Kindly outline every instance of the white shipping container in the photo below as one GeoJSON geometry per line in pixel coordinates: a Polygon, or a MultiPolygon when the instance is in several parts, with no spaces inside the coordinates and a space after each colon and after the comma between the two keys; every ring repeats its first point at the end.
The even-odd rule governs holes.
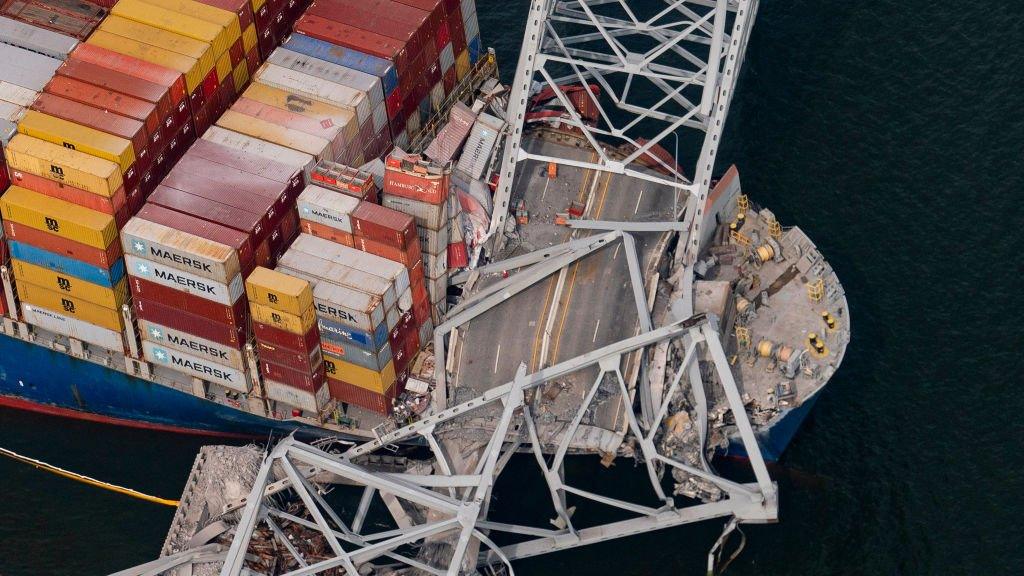
{"type": "Polygon", "coordinates": [[[229,246],[133,216],[121,230],[122,245],[124,253],[162,263],[172,267],[223,283],[227,283],[241,272],[237,252],[229,246]]]}
{"type": "Polygon", "coordinates": [[[370,107],[375,107],[385,101],[381,81],[379,77],[357,70],[302,54],[280,47],[272,52],[267,62],[296,71],[301,72],[363,92],[369,101],[370,107]]]}
{"type": "Polygon", "coordinates": [[[310,179],[310,175],[317,162],[313,156],[292,149],[213,125],[209,127],[206,132],[202,135],[202,139],[276,161],[302,171],[307,181],[310,179]]]}
{"type": "Polygon", "coordinates": [[[421,130],[422,126],[422,120],[417,109],[410,112],[410,113],[406,120],[406,131],[408,132],[410,139],[414,138],[421,130]]]}
{"type": "Polygon", "coordinates": [[[267,141],[311,155],[318,160],[332,159],[334,154],[333,142],[325,138],[303,132],[270,122],[229,109],[223,113],[216,123],[217,126],[267,141]]]}
{"type": "Polygon", "coordinates": [[[322,258],[357,269],[382,278],[394,284],[396,293],[401,294],[410,284],[408,269],[402,264],[327,240],[306,234],[300,234],[293,243],[291,249],[322,258]]]}
{"type": "Polygon", "coordinates": [[[389,343],[385,342],[382,348],[375,352],[357,346],[353,346],[348,342],[343,342],[341,338],[337,338],[339,342],[342,342],[342,346],[333,345],[330,341],[326,343],[326,348],[330,354],[339,357],[345,361],[373,371],[379,372],[385,369],[387,365],[393,358],[393,351],[389,343]]]}
{"type": "Polygon", "coordinates": [[[364,293],[350,288],[327,282],[320,282],[313,288],[314,304],[318,316],[363,330],[371,331],[384,320],[385,316],[381,298],[364,293]]]}
{"type": "Polygon", "coordinates": [[[245,371],[245,366],[243,356],[241,351],[194,335],[144,320],[139,320],[139,329],[144,340],[176,350],[198,356],[214,362],[245,371]]]}
{"type": "Polygon", "coordinates": [[[32,105],[38,96],[39,92],[5,81],[0,81],[0,100],[15,104],[24,107],[32,105]]]}
{"type": "Polygon", "coordinates": [[[269,63],[264,63],[258,71],[256,77],[259,82],[285,90],[289,90],[303,93],[318,101],[349,109],[356,113],[360,126],[371,117],[372,111],[369,101],[365,93],[312,75],[269,63]]]}
{"type": "Polygon", "coordinates": [[[300,218],[313,221],[352,234],[352,228],[350,214],[359,205],[360,201],[353,197],[312,184],[309,184],[298,197],[297,201],[300,218]]]}
{"type": "Polygon", "coordinates": [[[17,134],[17,123],[4,119],[0,119],[0,144],[7,146],[12,138],[17,134]]]}
{"type": "Polygon", "coordinates": [[[300,252],[289,250],[279,259],[278,268],[305,279],[315,286],[319,282],[324,281],[333,283],[366,293],[371,296],[376,296],[381,298],[386,309],[392,307],[396,302],[397,298],[393,283],[385,279],[351,267],[311,255],[300,252]]]}
{"type": "Polygon", "coordinates": [[[475,0],[461,0],[461,13],[464,19],[467,15],[476,13],[476,9],[475,0]]]}
{"type": "Polygon", "coordinates": [[[421,250],[424,256],[431,255],[436,255],[446,251],[450,240],[450,226],[442,226],[440,230],[435,231],[421,226],[417,226],[417,234],[420,242],[421,250]]]}
{"type": "Polygon", "coordinates": [[[0,44],[0,79],[24,88],[38,92],[42,91],[63,61],[7,44],[0,44]]]}
{"type": "Polygon", "coordinates": [[[1,119],[13,122],[17,122],[24,114],[26,110],[25,106],[2,100],[0,100],[0,119],[1,119]]]}
{"type": "Polygon", "coordinates": [[[129,275],[149,281],[227,306],[233,305],[244,293],[244,283],[240,274],[236,275],[229,283],[222,283],[155,262],[130,255],[125,255],[125,261],[129,275]]]}
{"type": "Polygon", "coordinates": [[[433,343],[433,335],[434,327],[431,319],[427,319],[419,328],[419,339],[421,348],[426,346],[429,343],[433,343]]]}
{"type": "Polygon", "coordinates": [[[379,133],[389,125],[389,119],[387,113],[386,105],[384,102],[377,104],[373,111],[373,125],[375,133],[379,133]]]}
{"type": "Polygon", "coordinates": [[[315,394],[281,383],[270,380],[263,380],[267,395],[271,399],[308,412],[318,413],[327,406],[330,399],[328,386],[325,382],[320,390],[315,394]]]}
{"type": "Polygon", "coordinates": [[[383,206],[409,215],[413,217],[418,227],[434,230],[438,230],[447,223],[448,210],[447,204],[435,205],[382,192],[381,197],[383,206]]]}
{"type": "Polygon", "coordinates": [[[488,166],[492,151],[497,142],[500,133],[504,126],[504,121],[482,112],[478,117],[470,133],[458,163],[458,169],[475,179],[479,179],[488,166]]]}
{"type": "Polygon", "coordinates": [[[455,65],[455,56],[452,43],[450,42],[440,51],[439,57],[442,74],[446,73],[455,65]]]}
{"type": "Polygon", "coordinates": [[[447,295],[448,280],[449,276],[446,272],[437,278],[426,278],[426,288],[431,302],[437,304],[444,301],[447,295]]]}
{"type": "Polygon", "coordinates": [[[413,307],[413,299],[411,287],[405,290],[401,295],[398,300],[397,304],[398,308],[401,312],[405,312],[409,310],[413,307]]]}
{"type": "Polygon", "coordinates": [[[63,315],[53,311],[26,303],[22,303],[21,308],[23,319],[27,323],[49,331],[67,336],[98,347],[123,353],[124,347],[121,333],[63,315]]]}
{"type": "Polygon", "coordinates": [[[144,357],[151,363],[169,368],[240,392],[247,393],[249,389],[248,380],[243,372],[231,367],[218,364],[196,356],[151,342],[143,340],[142,344],[144,357]]]}
{"type": "Polygon", "coordinates": [[[400,320],[400,313],[398,309],[394,307],[391,308],[386,311],[386,318],[388,330],[394,329],[398,324],[400,320]]]}
{"type": "Polygon", "coordinates": [[[78,39],[16,20],[0,16],[0,43],[13,45],[54,58],[61,60],[66,60],[69,53],[78,45],[78,39]]]}
{"type": "Polygon", "coordinates": [[[447,274],[448,270],[447,248],[438,254],[423,254],[424,274],[428,281],[439,277],[439,276],[447,274]]]}
{"type": "Polygon", "coordinates": [[[474,9],[471,13],[463,12],[463,19],[464,27],[467,43],[480,35],[480,29],[476,10],[474,9]]]}
{"type": "Polygon", "coordinates": [[[432,110],[436,111],[440,110],[444,101],[445,95],[443,83],[439,82],[430,90],[430,95],[432,110]]]}
{"type": "Polygon", "coordinates": [[[393,145],[398,148],[403,149],[408,149],[410,143],[409,141],[408,128],[406,128],[397,136],[393,136],[393,145]]]}

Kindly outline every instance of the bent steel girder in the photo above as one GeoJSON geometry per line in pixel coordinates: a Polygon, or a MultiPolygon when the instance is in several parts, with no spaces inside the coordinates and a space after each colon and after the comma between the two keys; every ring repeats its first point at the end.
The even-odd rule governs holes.
{"type": "MultiPolygon", "coordinates": [[[[667,0],[645,8],[624,0],[532,0],[521,53],[510,91],[506,118],[510,127],[501,161],[490,235],[498,234],[497,241],[500,248],[517,165],[527,159],[622,174],[688,191],[691,215],[705,202],[721,133],[759,0],[667,0]],[[597,160],[583,161],[534,154],[521,147],[525,118],[533,95],[547,88],[564,111],[558,122],[582,136],[597,160]],[[653,147],[679,131],[693,132],[704,144],[684,175],[677,165],[650,153],[653,147]],[[596,106],[597,122],[584,121],[563,88],[570,85],[580,86],[596,106]],[[633,162],[643,158],[656,164],[661,174],[641,169],[633,162]],[[610,148],[618,148],[624,156],[611,154],[610,148]]],[[[686,221],[688,230],[704,218],[698,213],[695,220],[686,221]]]]}
{"type": "Polygon", "coordinates": [[[502,564],[513,574],[511,561],[635,534],[720,517],[734,518],[740,522],[770,522],[777,519],[777,498],[719,340],[714,318],[696,317],[606,346],[528,375],[523,364],[513,380],[478,397],[338,454],[330,454],[289,437],[277,445],[265,459],[242,513],[221,571],[222,576],[245,575],[246,555],[257,525],[265,521],[289,558],[287,575],[296,576],[340,569],[352,575],[369,570],[368,562],[449,575],[471,573],[484,564],[502,564]],[[733,414],[757,481],[743,484],[677,460],[658,449],[658,437],[665,432],[662,424],[685,385],[683,379],[701,351],[710,359],[733,414]],[[649,480],[650,493],[644,502],[605,495],[576,485],[564,467],[570,443],[601,388],[611,389],[625,405],[631,439],[649,480]],[[514,451],[522,448],[530,451],[549,492],[554,526],[536,526],[496,521],[488,518],[492,487],[514,451]],[[672,386],[657,409],[656,426],[646,428],[633,407],[620,367],[623,355],[667,339],[684,347],[672,386]],[[559,433],[542,433],[534,416],[532,389],[563,375],[597,365],[599,372],[573,416],[559,433]],[[454,424],[492,406],[501,406],[500,417],[477,463],[457,472],[435,437],[439,425],[454,424]],[[375,471],[357,462],[393,443],[413,440],[424,436],[434,457],[429,472],[401,473],[375,471]],[[724,496],[719,501],[697,502],[668,494],[661,481],[664,467],[677,468],[719,486],[724,496]],[[324,472],[363,489],[359,505],[345,510],[333,510],[307,478],[324,472]],[[417,520],[395,521],[395,527],[368,532],[366,519],[373,502],[387,494],[419,512],[417,520]],[[310,563],[277,526],[278,521],[289,521],[320,533],[333,556],[310,563]],[[630,518],[593,526],[581,526],[574,522],[568,499],[619,509],[630,518]],[[271,485],[280,490],[282,482],[306,507],[302,514],[284,512],[268,494],[271,485]],[[450,544],[441,557],[424,558],[425,543],[445,536],[450,544]],[[271,482],[274,472],[284,470],[284,480],[271,482]],[[312,471],[304,476],[297,471],[308,467],[312,471]]]}

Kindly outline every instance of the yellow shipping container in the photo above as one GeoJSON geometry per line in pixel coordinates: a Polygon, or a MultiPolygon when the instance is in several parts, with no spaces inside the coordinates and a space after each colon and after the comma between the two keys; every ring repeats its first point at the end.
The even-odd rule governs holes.
{"type": "Polygon", "coordinates": [[[219,56],[227,51],[230,44],[227,40],[227,32],[224,27],[198,18],[146,3],[141,0],[121,0],[110,10],[111,14],[146,24],[195,39],[211,45],[214,57],[219,56]]]}
{"type": "Polygon", "coordinates": [[[233,79],[236,90],[236,94],[245,87],[248,82],[250,77],[246,60],[243,59],[235,68],[233,72],[233,79]]]}
{"type": "Polygon", "coordinates": [[[91,303],[79,298],[49,290],[27,282],[18,282],[17,287],[19,295],[21,301],[65,315],[88,323],[119,332],[123,329],[123,318],[120,311],[108,308],[91,303]]]}
{"type": "Polygon", "coordinates": [[[243,45],[243,49],[247,55],[258,43],[258,34],[255,27],[255,23],[251,23],[242,33],[243,45]]]}
{"type": "Polygon", "coordinates": [[[216,122],[217,126],[309,154],[320,160],[325,159],[330,160],[331,144],[328,140],[320,137],[272,123],[262,119],[239,113],[229,109],[216,122]]]}
{"type": "Polygon", "coordinates": [[[358,138],[359,128],[358,121],[354,112],[328,104],[312,100],[308,96],[295,93],[255,82],[244,92],[243,97],[308,117],[312,118],[321,123],[328,122],[342,127],[346,142],[350,142],[358,138]]]}
{"type": "Polygon", "coordinates": [[[18,132],[75,150],[118,163],[123,175],[133,166],[136,158],[132,143],[125,139],[33,110],[28,110],[18,124],[18,132]]]}
{"type": "Polygon", "coordinates": [[[355,386],[381,394],[386,393],[395,382],[396,374],[393,362],[389,361],[383,370],[379,372],[350,363],[324,351],[323,355],[327,377],[333,379],[342,381],[355,386]]]}
{"type": "Polygon", "coordinates": [[[0,198],[0,213],[5,219],[73,241],[104,250],[113,242],[118,241],[118,230],[112,216],[62,200],[49,197],[19,186],[11,186],[0,198]]]}
{"type": "Polygon", "coordinates": [[[299,315],[277,310],[256,302],[250,302],[250,309],[253,321],[271,326],[295,334],[302,335],[309,331],[316,323],[315,309],[311,307],[299,315]]]}
{"type": "Polygon", "coordinates": [[[117,310],[124,304],[128,296],[128,287],[127,278],[123,278],[113,289],[88,282],[72,276],[62,274],[53,270],[16,259],[12,259],[11,264],[15,278],[20,282],[26,282],[59,293],[68,295],[102,307],[117,310]]]}
{"type": "Polygon", "coordinates": [[[220,25],[225,28],[228,38],[227,44],[229,48],[241,35],[240,25],[237,15],[232,12],[191,0],[143,0],[147,3],[165,8],[209,22],[220,25]]]}
{"type": "Polygon", "coordinates": [[[309,282],[286,274],[263,267],[256,267],[246,280],[246,293],[251,303],[258,303],[277,310],[287,312],[294,315],[301,315],[307,310],[312,308],[314,303],[312,289],[309,282]]]}
{"type": "Polygon", "coordinates": [[[102,30],[97,30],[88,38],[87,43],[130,56],[179,72],[185,76],[187,88],[190,93],[200,86],[204,76],[200,74],[198,61],[194,58],[174,52],[133,39],[102,30]]]}
{"type": "Polygon", "coordinates": [[[471,65],[469,56],[468,49],[464,49],[457,57],[455,62],[456,74],[458,80],[462,80],[470,70],[471,65]]]}
{"type": "Polygon", "coordinates": [[[100,23],[99,29],[110,33],[164,49],[168,51],[195,59],[199,68],[193,71],[191,80],[186,80],[198,87],[215,66],[216,58],[212,48],[209,44],[181,34],[111,14],[100,23]]]}
{"type": "Polygon", "coordinates": [[[109,198],[122,186],[123,182],[120,166],[116,163],[23,134],[17,134],[4,149],[6,159],[10,169],[28,172],[109,198]]]}
{"type": "Polygon", "coordinates": [[[230,54],[226,52],[221,55],[216,61],[216,65],[218,81],[222,84],[232,73],[232,69],[230,57],[230,54]]]}

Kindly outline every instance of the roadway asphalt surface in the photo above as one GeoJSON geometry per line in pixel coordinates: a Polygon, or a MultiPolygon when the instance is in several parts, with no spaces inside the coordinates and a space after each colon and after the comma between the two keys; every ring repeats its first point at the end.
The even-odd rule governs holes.
{"type": "MultiPolygon", "coordinates": [[[[512,379],[521,361],[526,363],[531,372],[636,334],[639,325],[622,241],[617,241],[566,267],[561,287],[557,272],[468,323],[460,330],[454,400],[465,400],[512,379]]],[[[614,174],[561,166],[556,179],[548,179],[546,166],[531,160],[521,165],[512,204],[522,197],[530,214],[530,224],[519,227],[519,241],[509,241],[504,258],[569,241],[573,230],[554,224],[555,214],[566,211],[571,201],[580,201],[589,206],[584,218],[599,220],[664,220],[672,217],[673,195],[671,188],[614,174]]],[[[552,401],[545,402],[540,420],[569,422],[598,374],[597,367],[571,375],[562,384],[563,391],[552,401]]],[[[582,160],[594,160],[595,152],[535,138],[523,143],[535,152],[548,155],[569,155],[582,160]]],[[[583,422],[611,430],[622,427],[620,402],[602,402],[583,422]]],[[[655,233],[633,234],[642,255],[642,267],[661,235],[655,233]]],[[[579,231],[572,237],[581,238],[602,232],[579,231]]],[[[481,287],[502,278],[497,275],[480,281],[481,287]]]]}

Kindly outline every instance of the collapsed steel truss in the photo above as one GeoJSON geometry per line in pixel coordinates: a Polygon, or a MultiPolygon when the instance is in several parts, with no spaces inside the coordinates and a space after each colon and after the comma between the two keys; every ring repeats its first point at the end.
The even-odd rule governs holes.
{"type": "Polygon", "coordinates": [[[511,562],[518,559],[718,517],[733,517],[741,522],[771,522],[777,518],[776,488],[768,475],[712,319],[701,317],[680,321],[601,348],[528,375],[522,364],[514,380],[467,401],[335,456],[290,438],[279,443],[265,459],[245,506],[222,568],[222,576],[244,575],[246,552],[258,524],[266,522],[299,568],[286,573],[290,576],[308,575],[339,568],[353,576],[368,562],[384,562],[436,574],[474,573],[478,566],[501,563],[512,573],[511,562]],[[656,440],[676,394],[682,394],[682,379],[702,347],[713,362],[757,480],[748,484],[734,482],[702,467],[694,467],[659,452],[656,440]],[[659,507],[654,507],[574,488],[563,465],[572,439],[599,388],[607,380],[616,382],[619,401],[625,402],[630,431],[659,507]],[[514,453],[525,449],[532,453],[549,491],[555,528],[502,523],[488,520],[488,506],[496,479],[514,453]],[[646,429],[635,414],[620,368],[622,356],[664,340],[683,342],[686,348],[671,387],[658,409],[657,425],[646,429]],[[531,391],[551,380],[596,365],[600,370],[568,429],[558,439],[553,455],[547,456],[550,444],[539,438],[531,407],[531,391]],[[435,435],[442,426],[496,405],[501,407],[501,417],[473,470],[456,473],[457,466],[435,435]],[[432,473],[381,473],[357,463],[361,458],[394,443],[407,442],[423,438],[433,453],[432,473]],[[671,466],[715,484],[726,495],[722,500],[706,503],[680,502],[663,489],[662,474],[671,466]],[[307,477],[324,473],[364,488],[356,510],[346,514],[333,509],[307,477]],[[334,554],[331,558],[310,564],[276,526],[283,519],[320,532],[334,554]],[[613,507],[633,515],[630,519],[589,527],[575,527],[567,500],[569,496],[613,507]],[[421,514],[404,514],[391,507],[397,528],[378,532],[365,532],[367,515],[375,498],[401,500],[404,509],[417,509],[421,514]],[[442,567],[411,556],[406,550],[443,537],[451,542],[442,567]],[[312,520],[278,509],[266,495],[288,489],[297,493],[312,520]],[[495,541],[496,534],[514,535],[525,540],[500,546],[495,541]],[[282,470],[286,479],[272,483],[273,471],[282,470]]]}
{"type": "Polygon", "coordinates": [[[663,0],[663,8],[641,16],[638,7],[625,0],[532,0],[519,61],[510,92],[507,116],[510,131],[503,153],[489,234],[501,243],[517,164],[528,159],[623,174],[688,191],[686,210],[687,250],[680,250],[680,259],[690,264],[696,256],[715,159],[732,96],[755,17],[758,0],[663,0]],[[533,154],[521,147],[530,98],[541,89],[550,90],[566,112],[559,121],[580,132],[589,144],[596,159],[587,161],[533,154]],[[703,139],[701,151],[688,175],[681,173],[678,165],[648,152],[681,129],[692,131],[703,139]],[[597,122],[588,122],[581,116],[564,88],[581,85],[597,111],[597,122]],[[662,175],[639,169],[634,161],[648,159],[660,166],[662,175]],[[615,157],[606,149],[608,145],[629,151],[624,158],[615,157]]]}

